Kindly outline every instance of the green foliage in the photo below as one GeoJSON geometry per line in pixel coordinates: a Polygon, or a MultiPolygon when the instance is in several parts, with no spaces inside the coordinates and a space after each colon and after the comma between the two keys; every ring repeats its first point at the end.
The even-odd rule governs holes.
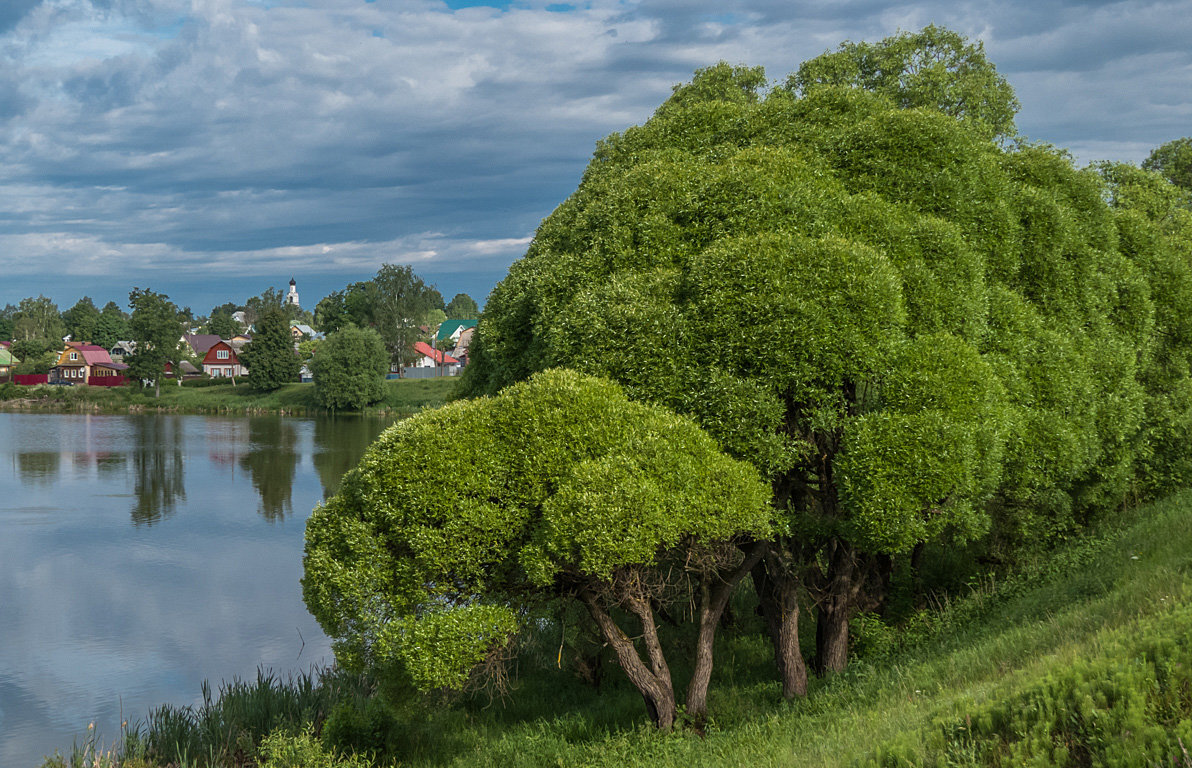
{"type": "Polygon", "coordinates": [[[1077,170],[1065,152],[1043,145],[998,143],[1013,132],[1014,95],[977,46],[946,30],[930,27],[873,44],[849,44],[806,65],[783,87],[762,94],[760,71],[723,64],[696,72],[647,122],[601,141],[578,189],[543,222],[525,255],[491,294],[476,333],[463,385],[470,394],[490,394],[549,367],[564,366],[612,378],[636,400],[658,403],[695,418],[730,455],[752,462],[773,484],[775,506],[785,514],[777,544],[783,578],[799,578],[822,615],[838,604],[824,598],[857,562],[873,573],[888,573],[890,556],[932,541],[962,542],[987,535],[986,550],[1001,556],[1031,540],[1059,540],[1142,495],[1191,483],[1192,372],[1192,223],[1179,191],[1141,169],[1077,170]],[[831,560],[842,546],[857,552],[857,560],[831,560]]]}
{"type": "Polygon", "coordinates": [[[381,696],[372,696],[362,699],[350,699],[339,702],[331,711],[323,725],[321,741],[329,749],[338,754],[361,753],[371,755],[381,755],[393,752],[399,736],[399,724],[396,713],[381,696]]]}
{"type": "Polygon", "coordinates": [[[375,302],[372,308],[372,315],[375,326],[389,352],[391,361],[400,365],[411,365],[418,357],[412,346],[424,336],[418,327],[432,310],[443,310],[442,298],[433,287],[428,286],[406,265],[384,264],[371,282],[375,289],[375,302]]]}
{"type": "Polygon", "coordinates": [[[278,730],[264,739],[260,749],[262,760],[260,764],[261,768],[371,768],[375,764],[367,758],[354,755],[337,755],[324,749],[318,740],[306,732],[296,735],[292,735],[283,730],[278,730]]]}
{"type": "Polygon", "coordinates": [[[1163,144],[1154,149],[1142,164],[1144,169],[1159,173],[1170,182],[1186,192],[1192,193],[1192,137],[1184,137],[1163,144]]]}
{"type": "Polygon", "coordinates": [[[14,358],[19,361],[12,371],[17,374],[46,374],[56,363],[62,344],[54,340],[39,338],[25,340],[18,340],[13,343],[10,350],[14,358]]]}
{"type": "Polygon", "coordinates": [[[109,301],[102,309],[96,323],[95,330],[94,343],[109,350],[115,346],[118,341],[130,339],[128,317],[114,302],[109,301]]]}
{"type": "Polygon", "coordinates": [[[180,342],[183,332],[178,309],[165,294],[159,294],[147,289],[134,288],[130,293],[129,304],[133,311],[128,323],[131,340],[136,342],[135,352],[127,359],[130,378],[154,382],[156,392],[160,396],[160,381],[163,376],[167,363],[177,367],[182,357],[180,342]]]}
{"type": "Polygon", "coordinates": [[[875,43],[842,43],[836,52],[827,52],[802,64],[797,72],[788,79],[788,88],[803,94],[820,85],[849,86],[872,91],[889,97],[901,108],[923,107],[936,110],[979,126],[990,135],[1011,136],[1015,131],[1013,119],[1020,107],[1012,88],[986,57],[982,43],[971,44],[962,36],[946,28],[930,25],[915,33],[900,33],[875,43]]]}
{"type": "Polygon", "coordinates": [[[694,552],[742,534],[764,535],[769,523],[765,489],[751,468],[720,455],[711,440],[690,422],[663,410],[630,402],[615,384],[565,371],[550,371],[510,388],[495,398],[458,401],[395,425],[378,439],[340,488],[308,521],[303,588],[307,605],[333,640],[338,660],[350,668],[374,668],[423,689],[465,687],[481,664],[500,652],[536,608],[568,585],[607,589],[623,569],[660,567],[674,552],[694,552]]]}
{"type": "Polygon", "coordinates": [[[447,319],[476,319],[479,315],[479,307],[475,300],[465,293],[458,293],[447,305],[445,311],[447,319]]]}
{"type": "Polygon", "coordinates": [[[248,370],[247,379],[250,386],[259,391],[273,391],[288,383],[295,382],[298,378],[300,363],[296,354],[286,315],[279,307],[271,306],[262,310],[257,320],[253,338],[239,353],[239,357],[248,370]]]}
{"type": "Polygon", "coordinates": [[[6,341],[13,340],[15,327],[14,322],[17,308],[11,304],[7,304],[3,309],[0,309],[0,340],[6,341]]]}
{"type": "Polygon", "coordinates": [[[11,337],[15,340],[46,339],[58,344],[66,334],[66,326],[59,313],[57,305],[50,299],[40,294],[37,298],[30,297],[21,300],[12,316],[13,329],[11,337]]]}
{"type": "Polygon", "coordinates": [[[242,332],[240,326],[232,317],[231,312],[213,310],[207,324],[207,332],[213,334],[217,335],[222,339],[230,339],[242,332]]]}
{"type": "Polygon", "coordinates": [[[382,399],[384,378],[388,369],[388,355],[380,336],[371,329],[360,329],[350,325],[330,335],[317,346],[310,363],[314,381],[316,399],[321,406],[333,410],[359,410],[382,399]]]}
{"type": "Polygon", "coordinates": [[[73,306],[61,315],[65,324],[67,333],[71,336],[72,340],[90,343],[95,343],[98,322],[101,314],[89,297],[83,297],[73,306]]]}

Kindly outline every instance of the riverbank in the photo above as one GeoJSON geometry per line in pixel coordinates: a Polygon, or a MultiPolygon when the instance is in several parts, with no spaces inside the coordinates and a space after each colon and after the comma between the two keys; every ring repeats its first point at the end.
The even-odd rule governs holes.
{"type": "Polygon", "coordinates": [[[745,589],[734,628],[719,639],[711,702],[714,722],[703,735],[658,733],[644,724],[641,699],[616,669],[597,687],[563,667],[559,626],[545,624],[526,641],[507,696],[496,701],[483,691],[446,704],[442,698],[385,701],[365,682],[330,670],[284,682],[264,673],[258,680],[226,683],[199,708],[162,708],[130,727],[106,755],[95,737],[75,750],[79,760],[47,760],[42,768],[84,765],[148,767],[177,765],[354,768],[362,765],[467,768],[495,765],[528,768],[545,765],[628,766],[944,766],[1135,764],[1186,765],[1192,719],[1192,627],[1192,493],[1186,492],[1129,513],[1128,518],[1024,562],[1015,574],[973,582],[967,594],[940,595],[935,610],[919,612],[900,625],[857,632],[857,660],[842,674],[812,679],[806,699],[784,702],[773,674],[771,653],[745,589]],[[344,755],[372,753],[371,762],[344,755]],[[185,755],[209,756],[187,763],[185,755]]]}
{"type": "MultiPolygon", "coordinates": [[[[8,384],[0,385],[0,411],[17,412],[27,411],[71,413],[127,413],[160,412],[193,414],[310,416],[331,413],[316,403],[313,384],[289,384],[273,392],[262,393],[253,390],[244,383],[204,381],[201,385],[168,383],[161,388],[161,397],[154,397],[153,391],[130,387],[40,386],[24,387],[8,384]]],[[[386,380],[384,399],[362,411],[366,415],[393,416],[410,415],[424,408],[440,406],[450,399],[457,385],[456,378],[386,380]]]]}

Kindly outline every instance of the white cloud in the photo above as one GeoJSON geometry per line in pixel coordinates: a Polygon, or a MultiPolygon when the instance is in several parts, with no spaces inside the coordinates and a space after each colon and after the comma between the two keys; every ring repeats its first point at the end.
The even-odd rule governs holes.
{"type": "MultiPolygon", "coordinates": [[[[448,243],[517,240],[573,190],[598,138],[644,120],[693,69],[718,61],[766,66],[771,78],[781,78],[805,60],[847,39],[870,39],[929,23],[942,23],[979,39],[1019,92],[1024,108],[1018,124],[1032,138],[1071,147],[1082,162],[1105,158],[1138,161],[1159,142],[1186,134],[1192,81],[1192,0],[1143,3],[892,3],[873,0],[792,4],[775,0],[750,0],[725,14],[723,4],[685,0],[596,0],[564,13],[547,11],[543,0],[501,10],[479,7],[452,12],[435,0],[366,3],[360,0],[46,0],[0,37],[0,236],[58,242],[84,265],[112,257],[143,272],[189,265],[201,254],[229,254],[260,270],[285,248],[317,248],[323,244],[409,244],[435,231],[448,243]]],[[[433,246],[393,245],[392,253],[427,262],[458,251],[433,246]]],[[[343,265],[361,267],[373,245],[343,246],[343,265]]],[[[502,269],[509,254],[498,252],[488,266],[502,269]]]]}

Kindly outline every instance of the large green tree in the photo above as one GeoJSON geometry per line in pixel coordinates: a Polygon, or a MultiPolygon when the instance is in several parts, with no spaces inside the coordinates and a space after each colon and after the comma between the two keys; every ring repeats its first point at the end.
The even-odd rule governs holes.
{"type": "Polygon", "coordinates": [[[247,368],[247,379],[250,386],[259,391],[271,391],[298,380],[300,365],[290,330],[290,324],[287,316],[280,306],[263,305],[256,320],[254,338],[239,352],[239,358],[247,368]]]}
{"type": "Polygon", "coordinates": [[[465,293],[458,293],[453,298],[450,303],[446,306],[445,313],[448,319],[476,319],[479,315],[479,307],[475,300],[465,293]]]}
{"type": "Polygon", "coordinates": [[[13,317],[13,338],[26,340],[35,339],[47,339],[59,344],[66,333],[66,326],[55,303],[43,294],[36,297],[29,297],[21,300],[13,317]]]}
{"type": "Polygon", "coordinates": [[[132,311],[128,324],[131,340],[136,343],[135,352],[127,360],[130,376],[143,382],[152,381],[156,396],[160,397],[160,385],[168,363],[177,371],[183,356],[180,345],[184,327],[177,307],[166,294],[157,293],[149,289],[134,288],[129,294],[129,305],[132,311]]]}
{"type": "Polygon", "coordinates": [[[239,334],[241,330],[239,323],[233,318],[231,312],[218,308],[214,308],[209,318],[207,324],[207,333],[218,335],[222,339],[230,339],[239,334]]]}
{"type": "Polygon", "coordinates": [[[986,535],[988,547],[1065,534],[1095,513],[1124,503],[1134,493],[1147,395],[1138,367],[1152,352],[1156,310],[1146,266],[1126,244],[1099,175],[1074,169],[1066,154],[1041,145],[1003,146],[994,140],[993,118],[970,116],[930,100],[894,100],[880,88],[797,82],[760,94],[758,70],[717,65],[677,90],[648,123],[601,141],[577,191],[543,222],[529,248],[487,301],[464,380],[471,393],[491,393],[545,368],[564,365],[620,381],[634,398],[659,403],[695,417],[731,455],[753,462],[769,481],[783,521],[754,576],[787,696],[805,691],[805,667],[797,639],[801,594],[816,610],[816,666],[838,671],[847,661],[849,620],[860,610],[882,609],[895,560],[915,561],[930,542],[958,544],[986,535]]]}
{"type": "Polygon", "coordinates": [[[359,410],[372,403],[379,401],[384,395],[383,382],[389,367],[389,356],[379,335],[372,329],[361,329],[350,325],[329,335],[316,348],[310,364],[313,375],[316,400],[324,407],[333,410],[359,410]]]}
{"type": "Polygon", "coordinates": [[[84,297],[61,315],[66,327],[67,333],[71,335],[72,340],[90,343],[95,343],[98,323],[101,314],[90,297],[84,297]]]}
{"type": "Polygon", "coordinates": [[[463,687],[483,664],[506,649],[519,629],[538,620],[544,607],[557,600],[578,600],[588,611],[659,728],[671,728],[678,710],[667,654],[684,653],[693,672],[687,688],[686,712],[697,721],[705,716],[715,631],[732,590],[762,554],[754,540],[767,536],[771,520],[767,490],[753,466],[725,457],[695,424],[662,408],[630,402],[616,384],[563,370],[544,372],[493,397],[457,402],[403,421],[380,436],[336,494],[308,519],[303,585],[306,603],[334,642],[338,661],[352,669],[367,666],[427,690],[463,687]],[[664,648],[655,613],[670,598],[693,606],[697,624],[695,648],[664,648]]]}
{"type": "Polygon", "coordinates": [[[1185,137],[1165,143],[1154,149],[1142,164],[1143,169],[1158,172],[1173,184],[1188,193],[1192,193],[1192,137],[1185,137]]]}
{"type": "Polygon", "coordinates": [[[383,340],[390,355],[391,362],[399,366],[411,365],[419,356],[412,346],[426,335],[419,327],[425,320],[427,313],[435,309],[442,310],[442,299],[439,293],[417,276],[409,265],[384,264],[372,281],[376,289],[374,311],[375,327],[383,340]]]}
{"type": "Polygon", "coordinates": [[[109,350],[115,346],[118,341],[130,340],[128,321],[129,317],[113,301],[109,301],[103,308],[96,322],[94,343],[109,350]]]}

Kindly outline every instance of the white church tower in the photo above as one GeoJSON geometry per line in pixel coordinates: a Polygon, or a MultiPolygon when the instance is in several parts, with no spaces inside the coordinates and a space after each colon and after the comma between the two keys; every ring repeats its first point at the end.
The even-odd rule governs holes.
{"type": "Polygon", "coordinates": [[[292,277],[289,283],[289,289],[284,301],[285,305],[292,305],[299,308],[299,295],[296,288],[296,280],[292,277]]]}

